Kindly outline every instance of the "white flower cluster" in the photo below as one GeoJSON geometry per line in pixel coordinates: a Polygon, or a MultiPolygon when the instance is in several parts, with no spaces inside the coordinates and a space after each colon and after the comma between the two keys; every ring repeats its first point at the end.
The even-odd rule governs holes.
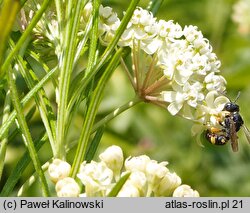
{"type": "Polygon", "coordinates": [[[151,160],[148,156],[144,155],[136,157],[130,157],[125,160],[125,163],[121,148],[117,146],[109,146],[104,152],[99,155],[100,162],[91,161],[90,163],[83,162],[77,176],[85,186],[85,192],[84,196],[90,197],[97,196],[107,196],[112,189],[112,188],[121,177],[129,171],[131,174],[117,195],[119,197],[124,197],[167,196],[174,195],[178,197],[189,196],[199,196],[198,192],[191,189],[192,188],[186,189],[188,185],[181,185],[181,180],[179,176],[169,171],[166,166],[168,162],[163,162],[159,163],[155,160],[151,160]],[[124,171],[122,171],[123,165],[124,167],[124,171]]]}
{"type": "Polygon", "coordinates": [[[33,30],[37,38],[43,37],[46,38],[49,43],[47,44],[55,49],[55,53],[58,57],[61,55],[63,47],[61,47],[60,42],[59,25],[55,18],[55,15],[52,13],[48,13],[50,14],[46,14],[46,17],[42,17],[33,30]],[[46,20],[50,20],[49,22],[46,20]]]}
{"type": "MultiPolygon", "coordinates": [[[[99,38],[101,42],[105,45],[106,45],[111,41],[114,36],[115,32],[119,26],[120,24],[120,20],[117,15],[118,14],[114,13],[112,8],[110,7],[104,7],[101,5],[100,4],[99,13],[99,18],[100,16],[99,23],[99,27],[98,25],[99,33],[99,38]]],[[[87,3],[85,7],[84,6],[83,15],[84,21],[87,22],[91,14],[93,8],[91,3],[87,3]]]]}
{"type": "MultiPolygon", "coordinates": [[[[219,69],[221,64],[208,41],[196,27],[191,25],[183,28],[178,24],[171,21],[157,20],[150,12],[141,8],[137,8],[120,39],[118,46],[130,46],[132,51],[134,75],[129,79],[135,79],[134,85],[136,91],[145,101],[152,102],[157,102],[158,105],[164,105],[172,115],[178,114],[188,119],[193,120],[196,124],[192,131],[194,135],[200,134],[203,130],[213,126],[220,126],[217,118],[221,118],[224,105],[230,101],[223,94],[226,89],[226,80],[219,73],[219,69]],[[143,64],[148,63],[144,61],[137,63],[142,54],[138,52],[141,52],[148,56],[143,59],[151,57],[151,64],[149,70],[145,71],[144,67],[139,67],[139,63],[143,64]],[[154,82],[150,82],[149,78],[154,79],[154,82]]],[[[109,11],[107,17],[116,17],[109,27],[106,26],[101,28],[102,34],[110,34],[114,35],[114,30],[110,30],[114,24],[117,27],[119,23],[117,16],[109,7],[100,7],[100,23],[104,22],[105,18],[103,11],[109,11]]],[[[106,42],[108,42],[112,36],[106,42]]]]}
{"type": "Polygon", "coordinates": [[[239,0],[234,4],[233,9],[232,19],[237,25],[238,23],[238,29],[239,33],[240,33],[244,35],[249,35],[250,33],[250,0],[239,0]]]}
{"type": "Polygon", "coordinates": [[[73,178],[69,177],[70,172],[71,168],[70,164],[69,164],[66,162],[59,159],[54,159],[52,163],[49,165],[48,172],[50,178],[56,185],[55,187],[57,194],[58,197],[78,197],[80,193],[80,188],[79,186],[73,178]]]}

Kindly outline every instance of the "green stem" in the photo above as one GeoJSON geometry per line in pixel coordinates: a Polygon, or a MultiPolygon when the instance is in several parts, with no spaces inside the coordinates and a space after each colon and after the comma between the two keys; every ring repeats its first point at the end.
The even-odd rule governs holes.
{"type": "Polygon", "coordinates": [[[76,63],[83,52],[84,50],[84,48],[88,39],[90,31],[91,31],[92,26],[93,22],[92,24],[93,21],[92,16],[88,21],[86,25],[83,38],[81,40],[78,45],[74,60],[74,64],[76,64],[76,63]]]}
{"type": "MultiPolygon", "coordinates": [[[[4,166],[5,157],[6,155],[6,151],[8,140],[8,131],[5,132],[4,137],[0,143],[1,143],[0,150],[0,181],[1,179],[4,166]]],[[[3,113],[3,117],[2,119],[3,123],[7,120],[9,116],[11,103],[10,94],[10,90],[8,90],[6,94],[4,108],[3,113]]]]}
{"type": "Polygon", "coordinates": [[[92,133],[94,132],[100,127],[106,124],[111,120],[119,115],[123,112],[131,108],[139,103],[143,102],[142,101],[139,97],[135,96],[136,97],[125,104],[121,106],[114,110],[102,119],[99,121],[93,126],[92,133]]]}
{"type": "Polygon", "coordinates": [[[64,37],[61,42],[65,43],[64,48],[64,52],[62,55],[62,66],[60,71],[59,88],[58,116],[56,132],[56,138],[57,142],[56,147],[56,157],[61,159],[65,159],[65,126],[67,118],[67,104],[69,88],[70,78],[72,72],[77,40],[77,32],[79,24],[80,13],[83,6],[84,1],[79,0],[76,2],[72,1],[68,1],[66,20],[68,20],[66,24],[66,29],[64,37]]]}
{"type": "Polygon", "coordinates": [[[153,58],[152,56],[152,62],[150,64],[149,68],[147,72],[146,77],[143,83],[142,90],[142,91],[146,89],[149,85],[148,85],[151,79],[152,79],[152,74],[153,76],[155,66],[157,62],[156,58],[157,56],[157,54],[154,54],[153,58]]]}
{"type": "MultiPolygon", "coordinates": [[[[56,14],[58,25],[58,32],[62,32],[63,32],[62,29],[62,24],[63,24],[62,22],[63,18],[62,20],[63,15],[62,10],[62,1],[60,0],[55,0],[56,14]]],[[[62,38],[62,34],[60,33],[59,37],[60,37],[61,40],[62,38]]]]}
{"type": "Polygon", "coordinates": [[[13,58],[21,48],[28,37],[37,23],[40,19],[47,8],[49,4],[52,1],[48,0],[44,0],[42,5],[41,6],[40,10],[38,10],[38,11],[32,19],[26,30],[24,32],[18,41],[15,46],[12,50],[8,55],[8,56],[3,64],[1,69],[0,78],[2,77],[9,66],[13,58]]]}
{"type": "Polygon", "coordinates": [[[119,49],[114,56],[104,72],[97,85],[90,100],[90,101],[86,115],[85,121],[83,126],[79,140],[75,158],[72,166],[71,175],[74,179],[80,167],[81,162],[82,162],[87,150],[89,139],[97,111],[103,94],[104,88],[111,74],[117,66],[119,62],[120,56],[121,58],[122,49],[119,49]]]}
{"type": "Polygon", "coordinates": [[[134,79],[129,70],[124,60],[122,58],[121,60],[121,64],[123,67],[125,71],[125,72],[127,75],[131,84],[133,87],[134,91],[136,91],[136,85],[134,79]]]}
{"type": "Polygon", "coordinates": [[[98,34],[99,14],[100,0],[94,0],[93,3],[93,14],[92,12],[93,22],[91,31],[90,42],[90,46],[88,58],[88,62],[86,70],[86,74],[90,72],[95,64],[96,62],[96,51],[98,38],[98,34]]]}
{"type": "Polygon", "coordinates": [[[13,74],[12,70],[9,70],[8,75],[8,81],[12,99],[13,105],[17,113],[17,117],[23,136],[24,141],[29,151],[29,153],[36,171],[37,172],[40,179],[41,185],[43,191],[43,195],[45,196],[49,196],[49,191],[48,187],[43,171],[42,171],[40,162],[34,145],[33,142],[28,126],[26,122],[21,103],[18,97],[18,94],[16,86],[13,78],[13,74]]]}

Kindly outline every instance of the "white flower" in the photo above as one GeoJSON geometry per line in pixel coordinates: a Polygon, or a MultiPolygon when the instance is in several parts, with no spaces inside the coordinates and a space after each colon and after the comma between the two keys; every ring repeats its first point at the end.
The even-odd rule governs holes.
{"type": "Polygon", "coordinates": [[[157,53],[160,66],[163,70],[164,75],[169,79],[176,82],[181,85],[185,84],[193,73],[192,66],[192,61],[193,53],[187,48],[186,41],[182,40],[179,40],[167,45],[163,45],[158,51],[157,53]]]}
{"type": "Polygon", "coordinates": [[[151,160],[146,166],[146,168],[145,173],[147,178],[148,186],[147,196],[150,196],[151,192],[155,190],[155,188],[157,188],[162,178],[167,174],[169,170],[166,168],[167,162],[163,162],[159,163],[157,161],[151,160]]]}
{"type": "Polygon", "coordinates": [[[168,91],[164,91],[162,92],[163,98],[163,100],[170,103],[168,107],[168,111],[173,115],[175,115],[180,111],[183,106],[184,102],[186,98],[184,94],[181,92],[168,91]]]}
{"type": "Polygon", "coordinates": [[[138,188],[133,184],[129,182],[130,183],[125,183],[122,188],[117,195],[117,197],[140,197],[140,193],[138,188]]]}
{"type": "Polygon", "coordinates": [[[101,35],[106,31],[109,31],[110,30],[110,26],[116,22],[117,18],[117,14],[112,11],[113,9],[110,7],[104,7],[101,5],[100,4],[99,13],[99,14],[101,18],[101,20],[99,24],[99,31],[101,35]]]}
{"type": "Polygon", "coordinates": [[[127,28],[122,35],[120,40],[118,44],[121,46],[128,46],[133,47],[134,43],[134,39],[140,41],[141,48],[145,50],[146,51],[151,52],[150,48],[148,46],[151,41],[155,36],[157,31],[156,23],[156,19],[153,17],[152,13],[148,11],[141,8],[137,8],[134,12],[134,13],[130,21],[127,26],[127,28]]]}
{"type": "Polygon", "coordinates": [[[182,36],[182,29],[180,25],[178,24],[173,23],[173,21],[171,20],[166,22],[165,20],[159,20],[158,22],[154,22],[156,23],[152,26],[150,27],[152,28],[154,33],[150,33],[156,36],[152,39],[148,39],[147,44],[142,48],[144,49],[146,53],[151,54],[155,53],[157,50],[162,49],[165,47],[167,48],[168,45],[172,42],[176,40],[182,36]]]}
{"type": "Polygon", "coordinates": [[[200,136],[204,130],[208,129],[212,127],[219,128],[221,128],[221,125],[218,121],[223,120],[224,116],[223,109],[225,105],[225,104],[229,102],[228,98],[224,96],[218,96],[218,93],[215,91],[210,91],[206,96],[203,104],[199,105],[198,106],[195,112],[195,115],[193,119],[195,122],[191,130],[193,136],[196,136],[196,141],[200,144],[201,144],[200,140],[200,136]]]}
{"type": "Polygon", "coordinates": [[[172,173],[168,172],[161,180],[158,186],[154,191],[156,196],[169,196],[174,190],[175,189],[181,184],[181,179],[176,173],[172,173]]]}
{"type": "Polygon", "coordinates": [[[192,43],[196,40],[198,39],[202,39],[203,37],[202,33],[200,32],[202,31],[198,31],[198,27],[196,26],[188,25],[190,26],[185,26],[183,30],[183,33],[185,37],[188,42],[192,43]]]}
{"type": "Polygon", "coordinates": [[[93,8],[92,3],[88,2],[85,6],[83,10],[83,14],[82,12],[83,15],[84,21],[87,22],[92,12],[93,8]]]}
{"type": "MultiPolygon", "coordinates": [[[[108,45],[108,43],[112,40],[114,36],[116,31],[120,24],[120,20],[117,15],[117,13],[113,12],[113,10],[112,8],[107,6],[105,7],[102,6],[104,5],[100,5],[99,10],[99,16],[100,16],[98,29],[99,33],[99,38],[103,45],[108,45]]],[[[93,8],[92,3],[87,3],[83,11],[83,18],[85,22],[87,22],[92,12],[93,8]]]]}
{"type": "Polygon", "coordinates": [[[238,23],[238,30],[240,34],[246,35],[250,33],[250,1],[248,0],[238,0],[233,6],[233,10],[232,19],[237,25],[238,23]]]}
{"type": "Polygon", "coordinates": [[[52,163],[49,166],[48,171],[50,178],[53,182],[57,182],[59,180],[69,176],[69,175],[71,168],[70,164],[69,164],[66,162],[59,159],[54,159],[52,163]]]}
{"type": "Polygon", "coordinates": [[[125,165],[125,169],[128,171],[134,172],[132,171],[138,171],[145,172],[147,164],[148,164],[149,161],[150,163],[150,159],[149,157],[145,155],[140,155],[142,156],[134,157],[130,157],[126,159],[124,165],[125,165]]]}
{"type": "Polygon", "coordinates": [[[80,189],[78,185],[74,179],[69,177],[67,177],[58,181],[55,188],[56,188],[57,196],[60,197],[78,197],[80,193],[80,189]]]}
{"type": "Polygon", "coordinates": [[[104,196],[110,188],[113,177],[113,172],[102,162],[98,163],[92,160],[89,164],[85,162],[81,164],[80,170],[77,176],[82,182],[85,186],[86,194],[88,196],[104,196]]]}
{"type": "Polygon", "coordinates": [[[199,193],[195,190],[193,190],[190,186],[186,185],[182,185],[178,187],[177,187],[173,193],[173,197],[199,197],[199,193]]]}
{"type": "Polygon", "coordinates": [[[211,91],[206,95],[204,104],[199,106],[196,110],[196,121],[203,125],[212,126],[218,126],[219,124],[217,118],[222,116],[222,111],[225,105],[225,104],[229,102],[229,100],[227,97],[223,96],[218,96],[218,93],[215,91],[211,91]]]}
{"type": "Polygon", "coordinates": [[[132,184],[137,188],[140,193],[141,196],[145,196],[145,195],[147,180],[145,173],[139,171],[135,171],[131,173],[129,179],[126,181],[132,184]]]}
{"type": "Polygon", "coordinates": [[[170,41],[174,41],[175,39],[179,39],[183,34],[183,33],[182,29],[180,25],[176,23],[176,25],[173,21],[173,20],[166,21],[164,20],[159,20],[159,22],[157,24],[157,29],[158,33],[157,33],[159,37],[160,37],[164,40],[168,39],[167,40],[167,42],[170,41]]]}
{"type": "Polygon", "coordinates": [[[104,151],[104,152],[99,155],[99,157],[106,165],[106,166],[114,172],[115,179],[118,180],[120,175],[121,169],[123,165],[123,161],[124,161],[122,149],[119,147],[114,145],[109,147],[104,151]]]}
{"type": "MultiPolygon", "coordinates": [[[[136,197],[145,196],[146,194],[147,184],[147,180],[146,175],[142,172],[138,171],[134,171],[133,173],[132,171],[128,179],[123,186],[118,195],[119,196],[125,196],[125,192],[127,194],[133,194],[138,196],[136,197]],[[131,192],[128,191],[131,189],[131,192]]],[[[121,176],[125,173],[127,172],[124,172],[121,176]]],[[[130,197],[129,195],[128,197],[130,197]]]]}
{"type": "Polygon", "coordinates": [[[173,84],[172,86],[175,91],[164,91],[162,92],[163,100],[170,103],[168,107],[169,112],[173,115],[177,114],[181,109],[183,106],[185,102],[190,106],[194,108],[196,108],[199,103],[204,100],[204,96],[202,92],[203,87],[201,83],[197,82],[193,83],[192,85],[187,82],[184,86],[181,86],[177,84],[173,84]]]}
{"type": "Polygon", "coordinates": [[[206,83],[206,89],[209,91],[217,91],[221,93],[224,91],[225,91],[226,87],[225,88],[226,81],[224,77],[220,75],[217,75],[213,72],[209,73],[206,77],[205,76],[204,83],[206,83]]]}
{"type": "Polygon", "coordinates": [[[147,163],[145,172],[147,177],[148,182],[151,184],[159,183],[157,182],[164,177],[169,170],[166,167],[166,165],[169,163],[164,161],[164,162],[159,163],[157,162],[158,161],[152,160],[147,163]]]}

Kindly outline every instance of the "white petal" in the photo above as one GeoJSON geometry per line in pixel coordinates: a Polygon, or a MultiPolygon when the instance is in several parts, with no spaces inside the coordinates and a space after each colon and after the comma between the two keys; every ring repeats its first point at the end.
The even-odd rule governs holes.
{"type": "Polygon", "coordinates": [[[162,93],[164,101],[167,102],[173,102],[176,98],[176,92],[170,91],[163,91],[162,93]]]}
{"type": "Polygon", "coordinates": [[[180,110],[182,108],[182,104],[178,104],[175,102],[171,103],[168,107],[168,111],[173,115],[176,115],[180,110]]]}
{"type": "Polygon", "coordinates": [[[223,106],[222,107],[223,110],[224,105],[229,102],[231,101],[226,97],[224,96],[220,96],[216,98],[214,102],[214,105],[217,107],[215,108],[223,106]]]}
{"type": "Polygon", "coordinates": [[[215,95],[217,95],[217,92],[215,91],[210,91],[207,95],[205,99],[205,100],[207,104],[207,106],[211,106],[211,108],[214,104],[215,95]]]}

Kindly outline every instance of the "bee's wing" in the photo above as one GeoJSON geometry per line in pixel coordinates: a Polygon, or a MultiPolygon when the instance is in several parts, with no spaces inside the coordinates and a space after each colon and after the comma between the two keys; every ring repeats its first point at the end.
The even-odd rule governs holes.
{"type": "Polygon", "coordinates": [[[242,127],[245,135],[247,139],[247,140],[250,144],[250,131],[244,124],[242,127]]]}
{"type": "Polygon", "coordinates": [[[238,151],[238,138],[236,132],[235,124],[233,120],[234,119],[230,119],[230,134],[231,146],[233,151],[236,152],[238,151]]]}

